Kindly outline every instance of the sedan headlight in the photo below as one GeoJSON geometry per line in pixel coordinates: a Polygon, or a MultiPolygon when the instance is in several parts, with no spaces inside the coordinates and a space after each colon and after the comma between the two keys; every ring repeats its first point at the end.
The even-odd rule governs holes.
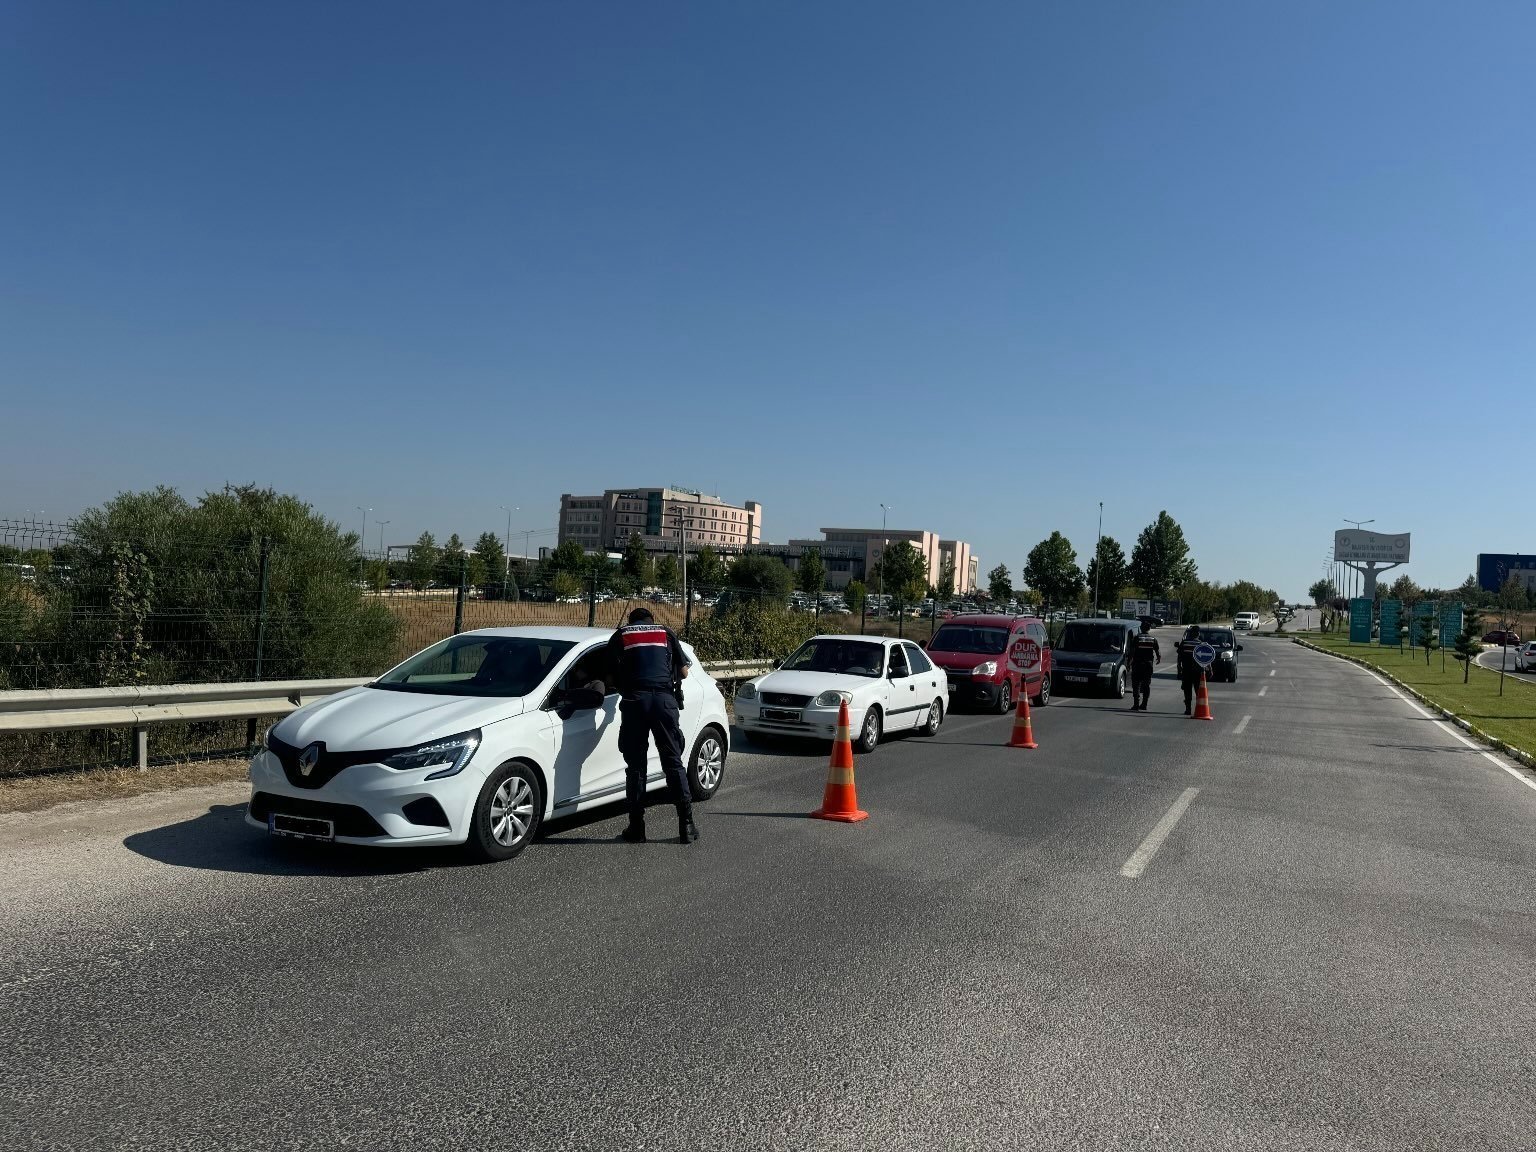
{"type": "Polygon", "coordinates": [[[827,708],[838,706],[842,703],[852,703],[851,693],[834,690],[829,690],[821,693],[815,698],[813,703],[816,707],[827,708]]]}
{"type": "Polygon", "coordinates": [[[741,684],[738,688],[736,694],[737,698],[744,700],[755,700],[758,696],[758,690],[754,683],[749,681],[741,684]]]}
{"type": "Polygon", "coordinates": [[[971,675],[985,677],[997,674],[998,665],[996,661],[985,661],[973,667],[971,671],[971,675]]]}
{"type": "Polygon", "coordinates": [[[435,769],[424,779],[431,780],[457,775],[464,768],[478,747],[481,739],[480,730],[474,730],[398,752],[383,761],[385,766],[400,771],[427,769],[435,769]]]}

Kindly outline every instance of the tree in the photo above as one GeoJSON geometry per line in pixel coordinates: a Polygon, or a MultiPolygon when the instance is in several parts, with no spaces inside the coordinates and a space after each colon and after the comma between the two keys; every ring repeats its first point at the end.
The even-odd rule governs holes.
{"type": "Polygon", "coordinates": [[[669,553],[663,555],[655,564],[653,577],[655,585],[666,592],[675,592],[679,590],[681,583],[680,565],[673,554],[669,553]]]}
{"type": "Polygon", "coordinates": [[[1497,594],[1497,603],[1501,627],[1508,628],[1514,621],[1515,614],[1528,606],[1528,597],[1526,589],[1518,575],[1512,572],[1501,585],[1497,594]]]}
{"type": "Polygon", "coordinates": [[[946,601],[952,600],[955,594],[955,569],[953,560],[946,559],[941,565],[939,579],[935,589],[936,599],[946,601]]]}
{"type": "Polygon", "coordinates": [[[1438,646],[1437,638],[1438,634],[1438,622],[1431,603],[1431,613],[1417,618],[1420,647],[1424,649],[1426,663],[1428,667],[1433,650],[1438,646]]]}
{"type": "Polygon", "coordinates": [[[844,590],[844,599],[850,611],[855,614],[862,614],[864,604],[867,598],[867,586],[860,580],[851,580],[844,590]]]}
{"type": "Polygon", "coordinates": [[[1422,591],[1409,575],[1404,574],[1390,584],[1386,598],[1399,600],[1405,604],[1416,601],[1422,597],[1422,591]]]}
{"type": "MultiPolygon", "coordinates": [[[[467,567],[468,557],[465,547],[457,533],[452,533],[443,546],[436,568],[435,579],[440,586],[458,588],[467,567]]],[[[470,572],[467,582],[472,585],[478,583],[470,572]]]]}
{"type": "Polygon", "coordinates": [[[1332,580],[1328,579],[1320,579],[1309,587],[1308,594],[1315,606],[1322,608],[1338,594],[1332,580]]]}
{"type": "Polygon", "coordinates": [[[798,584],[799,590],[813,597],[818,597],[825,588],[825,567],[818,549],[805,549],[800,558],[798,569],[798,584]]]}
{"type": "Polygon", "coordinates": [[[482,532],[477,540],[473,549],[484,571],[483,581],[486,585],[504,593],[510,577],[510,572],[501,538],[491,532],[482,532]]]}
{"type": "Polygon", "coordinates": [[[1086,586],[1090,593],[1097,596],[1099,607],[1108,604],[1118,606],[1117,598],[1122,587],[1130,582],[1129,569],[1122,548],[1114,538],[1106,536],[1099,540],[1094,558],[1090,560],[1085,576],[1086,586]]]}
{"type": "Polygon", "coordinates": [[[927,565],[922,555],[907,541],[901,541],[886,548],[876,566],[883,593],[892,597],[900,604],[921,600],[927,589],[927,565]]]}
{"type": "Polygon", "coordinates": [[[725,584],[727,579],[726,568],[715,549],[705,544],[690,560],[689,565],[690,583],[699,588],[718,588],[725,584]]]}
{"type": "Polygon", "coordinates": [[[1010,571],[1006,564],[999,564],[987,573],[988,585],[987,597],[992,600],[1005,601],[1013,596],[1013,590],[1010,571]]]}
{"type": "Polygon", "coordinates": [[[1291,607],[1278,600],[1273,605],[1272,611],[1276,619],[1276,635],[1283,633],[1285,625],[1295,617],[1295,610],[1291,607]]]}
{"type": "Polygon", "coordinates": [[[591,560],[580,543],[571,538],[559,544],[540,566],[540,575],[551,580],[556,574],[565,573],[579,579],[591,571],[591,560]]]}
{"type": "Polygon", "coordinates": [[[633,532],[629,537],[620,565],[620,571],[635,587],[637,591],[651,584],[655,566],[646,550],[643,537],[637,532],[633,532]]]}
{"type": "Polygon", "coordinates": [[[439,557],[439,551],[432,533],[424,531],[410,548],[406,568],[407,578],[416,589],[426,589],[433,580],[439,557]]]}
{"type": "Polygon", "coordinates": [[[1476,605],[1471,603],[1463,603],[1463,629],[1455,640],[1455,659],[1462,662],[1464,666],[1464,685],[1468,682],[1471,665],[1482,650],[1481,639],[1480,613],[1476,605]]]}
{"type": "Polygon", "coordinates": [[[1058,531],[1053,531],[1050,536],[1036,545],[1029,553],[1023,571],[1024,582],[1039,593],[1047,605],[1064,605],[1074,602],[1079,592],[1084,586],[1082,573],[1076,563],[1076,554],[1068,539],[1058,531]]]}
{"type": "Polygon", "coordinates": [[[751,553],[745,553],[736,557],[729,568],[727,576],[731,588],[751,594],[749,598],[782,602],[793,588],[793,575],[785,565],[774,557],[751,553]]]}
{"type": "Polygon", "coordinates": [[[1197,567],[1189,557],[1189,549],[1181,527],[1166,511],[1160,511],[1155,521],[1142,530],[1133,549],[1128,571],[1129,581],[1145,589],[1149,597],[1160,598],[1167,596],[1172,590],[1197,579],[1197,567]]]}

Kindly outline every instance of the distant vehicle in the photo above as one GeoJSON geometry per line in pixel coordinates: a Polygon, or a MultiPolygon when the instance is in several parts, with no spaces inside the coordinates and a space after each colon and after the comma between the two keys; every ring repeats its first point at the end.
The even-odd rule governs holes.
{"type": "Polygon", "coordinates": [[[1131,621],[1079,620],[1074,618],[1067,622],[1052,654],[1053,664],[1052,682],[1058,693],[1069,689],[1096,690],[1123,699],[1129,688],[1129,654],[1139,626],[1131,621]]]}
{"type": "Polygon", "coordinates": [[[1510,630],[1495,630],[1487,633],[1482,637],[1482,643],[1487,645],[1514,646],[1521,644],[1519,635],[1510,630]]]}
{"type": "MultiPolygon", "coordinates": [[[[529,627],[461,632],[418,653],[371,683],[322,698],[277,721],[251,763],[247,822],[279,837],[393,847],[460,844],[480,860],[507,860],[534,839],[543,820],[610,802],[624,791],[625,765],[618,744],[618,694],[610,667],[607,629],[529,627]]],[[[707,800],[720,785],[729,749],[729,722],[723,700],[712,678],[696,674],[684,678],[682,716],[690,788],[696,800],[707,800]]],[[[647,783],[650,790],[666,787],[659,771],[647,783]]]]}
{"type": "Polygon", "coordinates": [[[913,730],[930,737],[938,732],[946,711],[947,691],[942,673],[912,641],[858,635],[819,635],[808,640],[771,673],[740,685],[735,700],[735,720],[744,731],[759,736],[795,736],[829,740],[834,739],[841,705],[846,701],[856,749],[872,753],[886,732],[913,730]]]}
{"type": "Polygon", "coordinates": [[[1228,682],[1235,682],[1237,678],[1238,664],[1238,654],[1243,650],[1243,646],[1237,642],[1233,629],[1218,627],[1201,627],[1200,632],[1200,639],[1216,649],[1216,658],[1209,669],[1207,675],[1213,681],[1224,680],[1228,682]]]}
{"type": "Polygon", "coordinates": [[[1044,622],[1038,618],[1000,615],[973,615],[960,617],[940,627],[926,646],[929,656],[947,675],[951,704],[965,704],[1006,713],[1012,710],[1019,693],[1027,691],[1037,705],[1048,704],[1051,691],[1051,653],[1044,622]],[[1034,642],[1037,662],[1033,668],[1020,672],[1008,658],[1015,644],[1025,640],[1034,642]]]}
{"type": "Polygon", "coordinates": [[[1233,625],[1236,630],[1251,630],[1257,627],[1260,622],[1260,614],[1251,610],[1235,614],[1233,625]]]}
{"type": "Polygon", "coordinates": [[[31,564],[9,562],[2,565],[5,569],[15,574],[21,582],[34,582],[36,578],[36,567],[31,564]]]}
{"type": "Polygon", "coordinates": [[[1150,628],[1159,628],[1164,627],[1165,623],[1162,617],[1154,615],[1146,615],[1148,616],[1139,617],[1137,621],[1147,623],[1150,628]]]}

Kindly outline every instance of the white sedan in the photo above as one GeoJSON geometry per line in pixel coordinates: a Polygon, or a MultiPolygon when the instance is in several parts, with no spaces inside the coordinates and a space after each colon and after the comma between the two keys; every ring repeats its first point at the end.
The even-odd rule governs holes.
{"type": "Polygon", "coordinates": [[[775,671],[741,685],[734,700],[736,720],[745,732],[767,736],[797,736],[833,740],[841,704],[847,701],[857,749],[872,752],[885,732],[912,730],[930,736],[938,733],[948,702],[947,676],[911,641],[858,635],[827,635],[810,638],[775,671]]]}
{"type": "MultiPolygon", "coordinates": [[[[382,846],[461,844],[482,861],[511,858],[533,838],[542,820],[615,801],[625,793],[625,767],[618,745],[618,697],[608,659],[609,630],[523,627],[465,632],[431,646],[370,683],[306,705],[274,725],[251,765],[247,821],[277,836],[382,846]]],[[[729,747],[727,715],[721,693],[685,644],[694,668],[685,679],[682,715],[690,788],[695,799],[708,799],[720,786],[729,747]]],[[[652,741],[648,789],[665,786],[652,741]]]]}

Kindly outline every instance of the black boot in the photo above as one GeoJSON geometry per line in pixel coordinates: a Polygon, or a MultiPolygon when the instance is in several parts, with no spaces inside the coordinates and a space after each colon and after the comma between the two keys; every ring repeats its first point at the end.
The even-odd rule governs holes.
{"type": "Polygon", "coordinates": [[[631,843],[646,842],[646,832],[644,822],[632,820],[620,834],[619,839],[631,843]]]}
{"type": "Polygon", "coordinates": [[[679,843],[686,845],[701,838],[690,812],[679,811],[678,817],[679,823],[679,843]]]}

